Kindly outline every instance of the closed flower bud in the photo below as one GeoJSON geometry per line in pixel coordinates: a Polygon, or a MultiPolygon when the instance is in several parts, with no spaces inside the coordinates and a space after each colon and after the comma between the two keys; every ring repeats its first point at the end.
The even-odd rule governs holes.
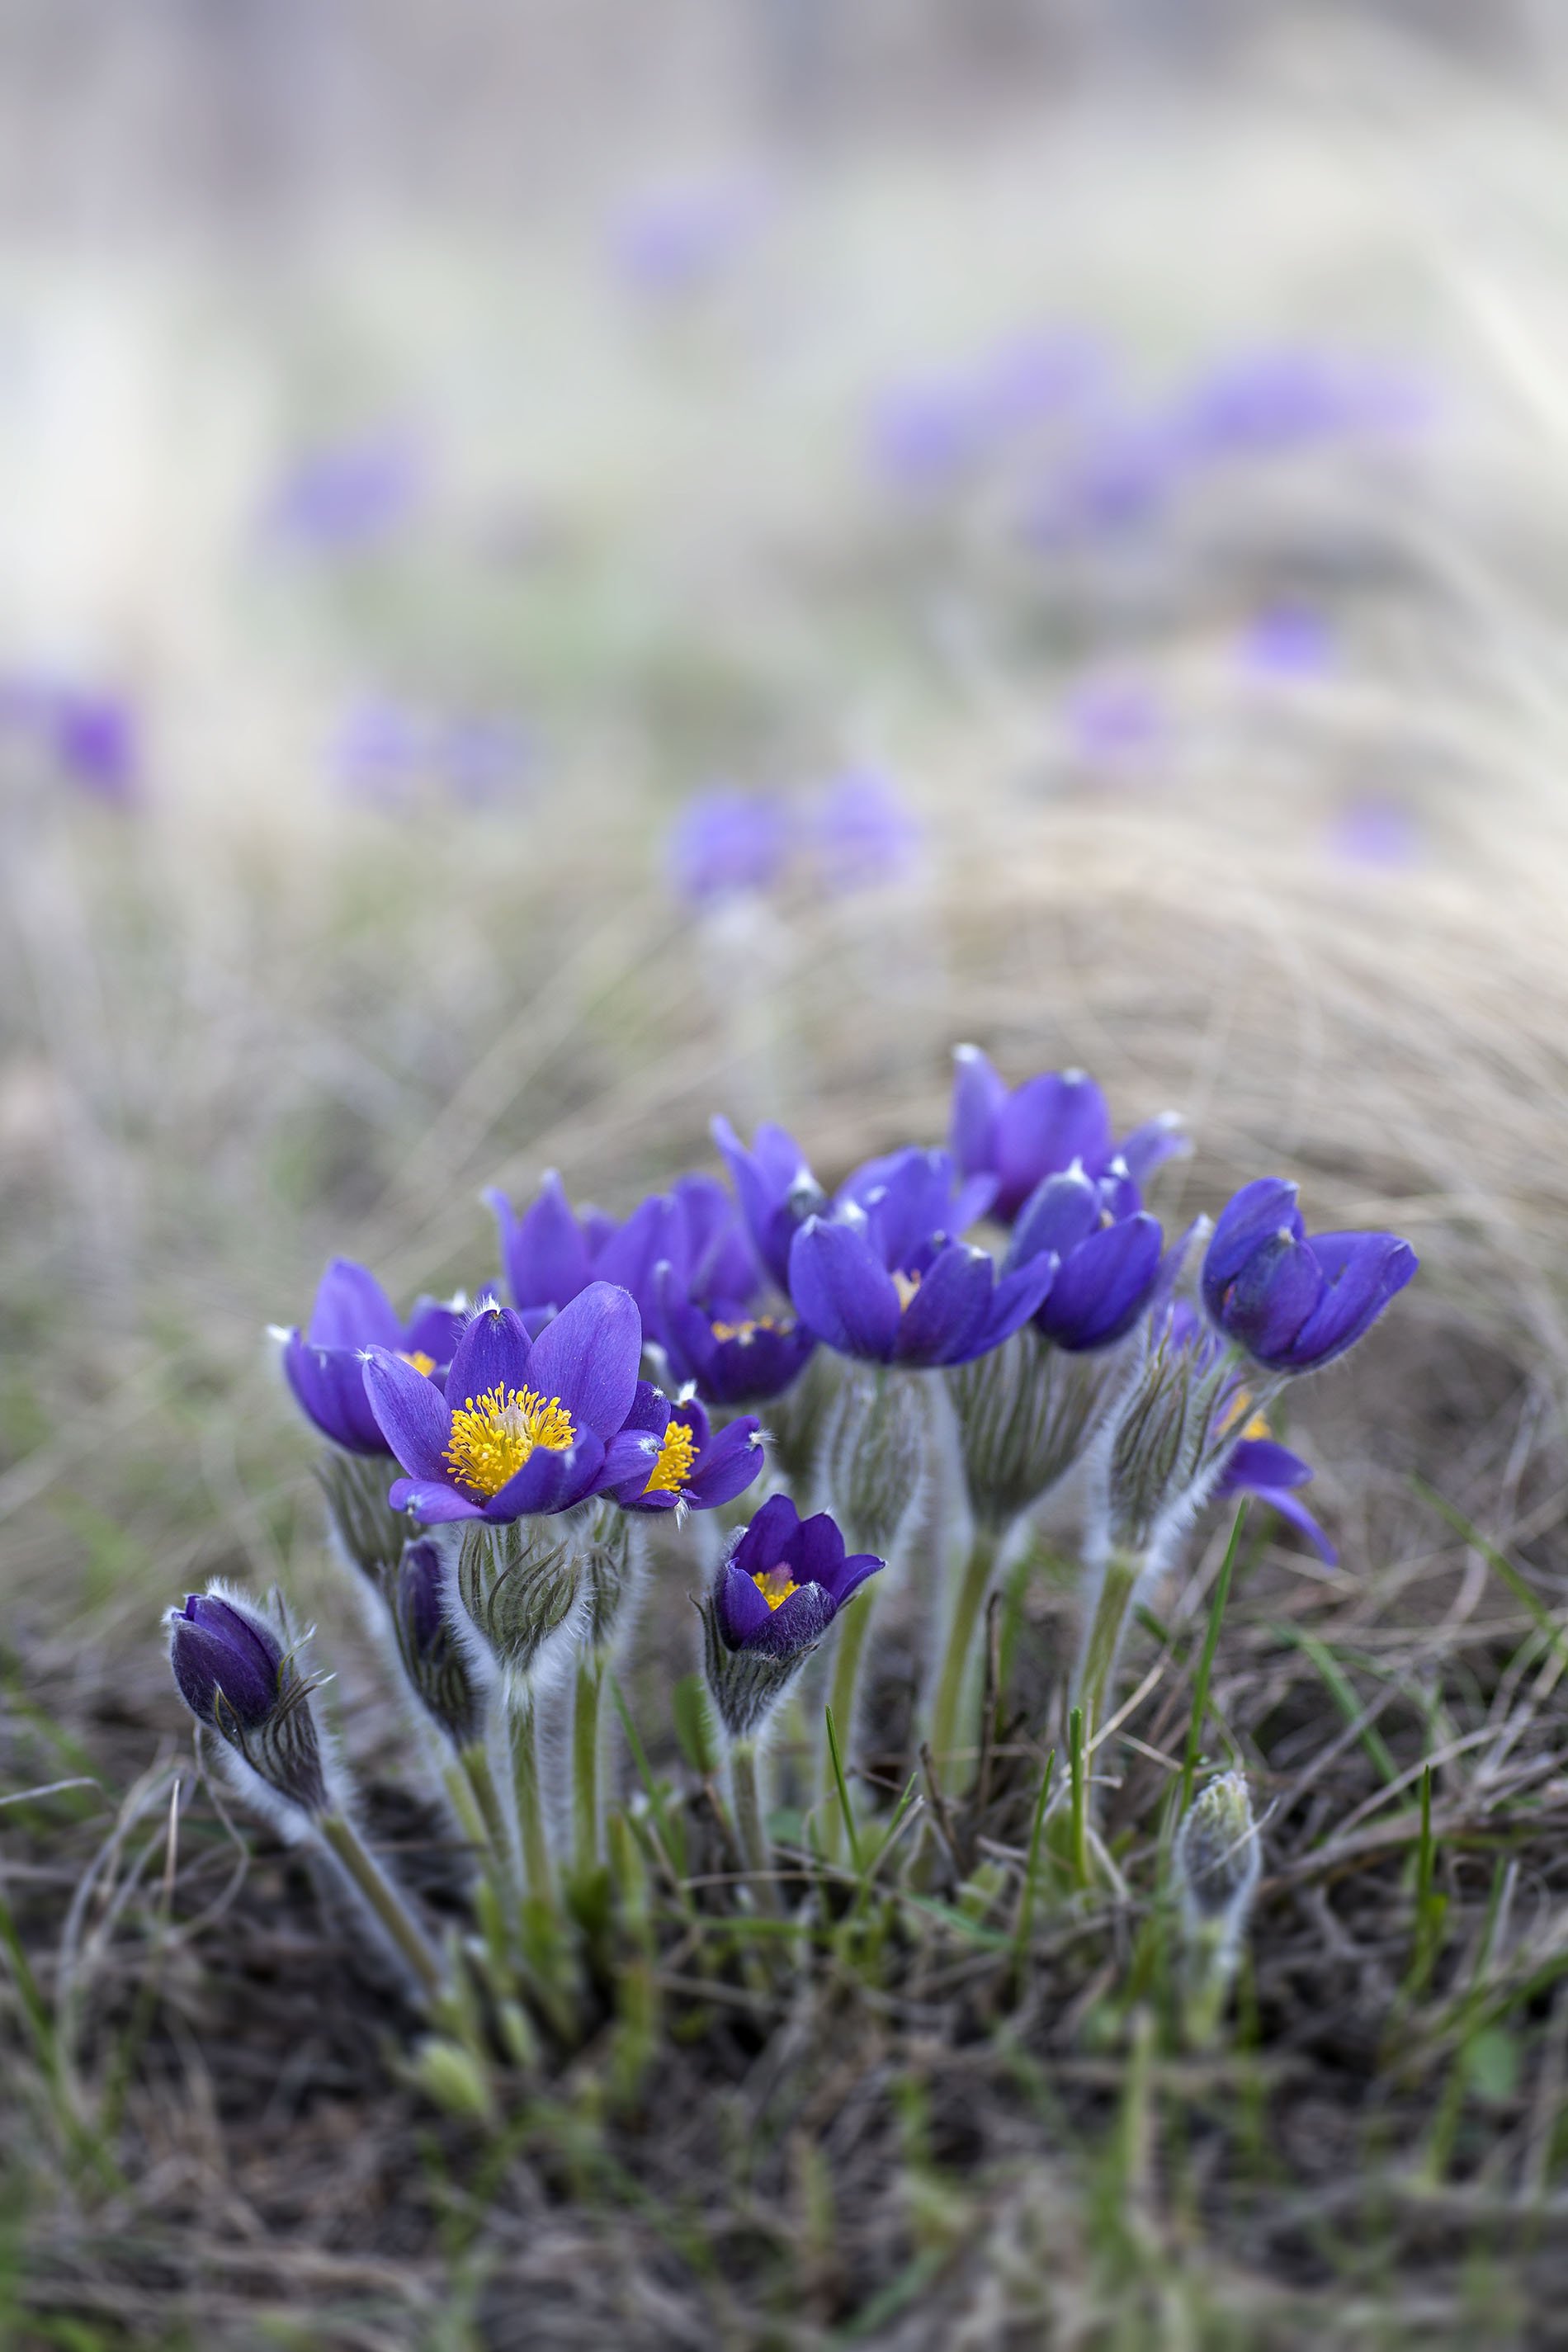
{"type": "Polygon", "coordinates": [[[987,1356],[944,1373],[954,1411],[970,1505],[976,1521],[1000,1534],[1054,1487],[1082,1454],[1127,1374],[1123,1353],[1112,1349],[1079,1355],[1063,1351],[1031,1325],[987,1356]]]}
{"type": "Polygon", "coordinates": [[[575,1621],[583,1593],[583,1552],[587,1533],[585,1512],[521,1520],[500,1526],[479,1525],[465,1528],[455,1578],[459,1604],[498,1670],[521,1678],[536,1666],[546,1645],[575,1621]]]}
{"type": "Polygon", "coordinates": [[[1177,1832],[1173,1853],[1174,1878],[1182,1906],[1186,1958],[1185,2021],[1188,2039],[1200,2045],[1213,2037],[1239,1958],[1244,1931],[1261,1872],[1261,1850],[1245,1774],[1232,1770],[1210,1781],[1197,1796],[1177,1832]]]}
{"type": "Polygon", "coordinates": [[[398,1651],[408,1684],[426,1713],[459,1748],[482,1738],[487,1699],[443,1606],[446,1566],[438,1545],[427,1537],[405,1546],[392,1593],[392,1614],[398,1651]]]}
{"type": "Polygon", "coordinates": [[[211,1589],[168,1613],[171,1666],[183,1699],[198,1720],[218,1736],[243,1769],[237,1778],[250,1795],[281,1801],[290,1812],[314,1816],[325,1809],[327,1795],[321,1745],[310,1705],[311,1681],[300,1672],[287,1628],[249,1603],[211,1589]]]}

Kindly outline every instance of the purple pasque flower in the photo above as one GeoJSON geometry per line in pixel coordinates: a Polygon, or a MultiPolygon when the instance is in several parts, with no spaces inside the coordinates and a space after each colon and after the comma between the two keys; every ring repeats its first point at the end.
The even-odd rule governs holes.
{"type": "Polygon", "coordinates": [[[1302,1374],[1331,1361],[1356,1343],[1416,1272],[1418,1261],[1408,1242],[1388,1233],[1333,1233],[1309,1239],[1297,1206],[1297,1186],[1268,1177],[1244,1186],[1222,1212],[1208,1247],[1200,1279],[1205,1306],[1216,1327],[1262,1365],[1279,1373],[1302,1374]]]}
{"type": "Polygon", "coordinates": [[[790,1254],[794,1237],[808,1217],[821,1213],[827,1206],[826,1197],[795,1139],[781,1127],[765,1122],[757,1129],[752,1150],[746,1150],[726,1118],[716,1117],[710,1125],[713,1139],[729,1170],[746,1228],[761,1263],[780,1290],[788,1294],[790,1254]]]}
{"type": "Polygon", "coordinates": [[[168,1612],[171,1666],[182,1697],[197,1719],[220,1729],[225,1714],[242,1731],[256,1730],[268,1721],[278,1706],[285,1671],[285,1652],[275,1630],[260,1614],[215,1591],[188,1595],[184,1608],[168,1612]]]}
{"type": "Polygon", "coordinates": [[[918,862],[924,830],[905,800],[887,776],[870,768],[846,772],[823,787],[809,814],[806,833],[813,867],[826,890],[841,898],[906,877],[918,862]]]}
{"type": "Polygon", "coordinates": [[[681,1508],[710,1509],[732,1499],[754,1480],[763,1466],[763,1453],[759,1423],[753,1416],[737,1417],[715,1435],[706,1411],[695,1398],[685,1397],[673,1403],[650,1383],[639,1381],[626,1428],[646,1432],[657,1448],[651,1458],[639,1464],[633,1475],[610,1490],[622,1508],[650,1511],[681,1508]]]}
{"type": "Polygon", "coordinates": [[[682,1385],[692,1383],[707,1403],[724,1405],[763,1403],[780,1395],[794,1383],[816,1348],[816,1336],[785,1308],[768,1308],[754,1295],[754,1283],[739,1295],[712,1292],[700,1299],[668,1260],[656,1268],[654,1309],[647,1327],[664,1351],[672,1377],[682,1385]]]}
{"type": "Polygon", "coordinates": [[[713,1617],[722,1646],[731,1653],[752,1653],[777,1659],[798,1655],[819,1642],[839,1611],[885,1562],[872,1554],[847,1555],[840,1528],[826,1512],[802,1520],[789,1497],[777,1494],[768,1499],[735,1539],[721,1570],[712,1594],[713,1617]]]}
{"type": "Polygon", "coordinates": [[[504,1270],[513,1303],[532,1332],[595,1280],[616,1283],[632,1293],[646,1323],[654,1310],[656,1267],[667,1259],[693,1285],[749,1296],[756,1278],[756,1266],[731,1200],[717,1179],[696,1173],[680,1176],[667,1193],[648,1196],[620,1223],[594,1208],[574,1212],[556,1171],[545,1171],[537,1199],[520,1219],[504,1194],[492,1188],[482,1196],[497,1219],[504,1270]]]}
{"type": "Polygon", "coordinates": [[[1078,1166],[1091,1179],[1128,1179],[1131,1189],[1118,1193],[1118,1215],[1140,1206],[1135,1191],[1163,1161],[1188,1148],[1175,1115],[1164,1114],[1114,1142],[1108,1106],[1100,1087],[1081,1070],[1040,1074],[1011,1090],[981,1049],[968,1045],[956,1047],[950,1143],[960,1171],[968,1178],[988,1173],[997,1180],[993,1213],[1009,1222],[1046,1178],[1078,1166]]]}
{"type": "Polygon", "coordinates": [[[675,894],[690,907],[697,908],[741,896],[764,894],[783,878],[790,859],[790,830],[785,808],[776,795],[719,786],[694,794],[679,812],[668,834],[666,867],[675,894]]]}
{"type": "Polygon", "coordinates": [[[388,536],[407,520],[428,489],[432,457],[425,436],[401,425],[310,451],[295,461],[273,493],[264,517],[264,529],[274,541],[325,551],[348,551],[363,549],[388,536]]]}
{"type": "Polygon", "coordinates": [[[956,1186],[952,1157],[915,1148],[868,1164],[843,1188],[831,1216],[813,1215],[803,1224],[790,1246],[789,1294],[804,1323],[836,1351],[866,1360],[918,1368],[966,1362],[997,1346],[1039,1308],[1051,1285],[1056,1261],[1041,1255],[999,1278],[989,1255],[952,1236],[962,1228],[966,1200],[984,1195],[956,1186]]]}
{"type": "Polygon", "coordinates": [[[363,1352],[373,1346],[397,1354],[414,1375],[439,1387],[464,1325],[462,1308],[422,1296],[405,1324],[398,1316],[379,1282],[364,1266],[346,1258],[332,1259],[318,1288],[308,1329],[302,1338],[297,1327],[283,1333],[282,1366],[298,1403],[315,1426],[334,1444],[353,1454],[384,1455],[389,1451],[365,1394],[363,1352]]]}
{"type": "Polygon", "coordinates": [[[468,1320],[448,1369],[445,1394],[393,1351],[374,1346],[367,1351],[363,1382],[384,1442],[407,1474],[390,1489],[389,1503],[427,1523],[479,1518],[492,1524],[564,1510],[589,1496],[624,1482],[651,1463],[658,1448],[646,1431],[626,1428],[637,1391],[642,1339],[636,1301],[620,1286],[595,1281],[580,1293],[531,1341],[521,1316],[499,1305],[484,1305],[468,1320]]]}
{"type": "Polygon", "coordinates": [[[1078,1164],[1045,1178],[1019,1212],[1005,1266],[1009,1271],[1045,1253],[1058,1260],[1055,1278],[1033,1320],[1045,1337],[1068,1352],[1088,1352],[1113,1346],[1131,1329],[1152,1300],[1161,1275],[1163,1237],[1158,1221],[1142,1209],[1131,1178],[1113,1172],[1094,1179],[1078,1164]]]}

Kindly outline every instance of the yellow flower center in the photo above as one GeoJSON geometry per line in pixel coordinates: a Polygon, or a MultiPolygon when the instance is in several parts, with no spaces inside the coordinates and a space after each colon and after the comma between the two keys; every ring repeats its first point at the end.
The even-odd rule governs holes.
{"type": "Polygon", "coordinates": [[[900,1311],[906,1311],[921,1287],[921,1276],[920,1272],[909,1273],[895,1269],[890,1276],[898,1296],[900,1311]]]}
{"type": "Polygon", "coordinates": [[[574,1445],[576,1434],[572,1421],[557,1397],[545,1401],[531,1391],[504,1390],[498,1386],[453,1411],[451,1435],[444,1458],[454,1478],[481,1496],[496,1496],[526,1463],[538,1446],[561,1452],[574,1445]]]}
{"type": "Polygon", "coordinates": [[[734,1340],[743,1345],[749,1344],[759,1331],[784,1333],[794,1328],[793,1322],[787,1318],[780,1319],[770,1315],[732,1323],[715,1321],[710,1325],[713,1338],[721,1343],[734,1340]]]}
{"type": "Polygon", "coordinates": [[[400,1351],[401,1359],[422,1375],[428,1377],[437,1369],[437,1360],[422,1350],[400,1351]]]}
{"type": "Polygon", "coordinates": [[[665,1432],[657,1459],[643,1493],[668,1492],[679,1494],[689,1479],[693,1461],[698,1451],[690,1430],[685,1423],[672,1418],[665,1432]]]}
{"type": "Polygon", "coordinates": [[[775,1611],[799,1589],[786,1565],[780,1564],[771,1569],[754,1572],[752,1580],[771,1611],[775,1611]]]}
{"type": "Polygon", "coordinates": [[[1265,1413],[1252,1412],[1252,1396],[1248,1390],[1241,1387],[1235,1394],[1223,1415],[1219,1429],[1219,1434],[1231,1434],[1238,1422],[1244,1423],[1240,1433],[1243,1439],[1253,1441],[1269,1438],[1271,1432],[1265,1413]]]}

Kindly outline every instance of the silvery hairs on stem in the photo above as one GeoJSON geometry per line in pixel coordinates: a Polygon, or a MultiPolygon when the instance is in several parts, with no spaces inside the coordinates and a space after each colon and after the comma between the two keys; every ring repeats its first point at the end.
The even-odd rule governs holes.
{"type": "Polygon", "coordinates": [[[1246,1776],[1233,1769],[1209,1781],[1193,1802],[1177,1832],[1173,1852],[1174,1878],[1181,1903],[1189,1968],[1199,1990],[1209,1986],[1221,1997],[1236,1970],[1247,1921],[1261,1873],[1261,1848],[1246,1776]]]}
{"type": "Polygon", "coordinates": [[[918,1528],[924,1506],[934,1433],[927,1373],[850,1367],[825,1423],[817,1478],[826,1508],[834,1515],[847,1544],[887,1561],[918,1528]]]}

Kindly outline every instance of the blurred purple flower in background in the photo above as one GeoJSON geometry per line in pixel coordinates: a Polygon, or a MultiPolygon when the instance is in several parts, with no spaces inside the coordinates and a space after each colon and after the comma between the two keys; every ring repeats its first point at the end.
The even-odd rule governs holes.
{"type": "Polygon", "coordinates": [[[1169,732],[1167,714],[1157,691],[1146,681],[1128,676],[1104,676],[1084,679],[1068,692],[1063,712],[1068,746],[1075,758],[1099,769],[1129,771],[1147,768],[1166,743],[1169,732]]]}
{"type": "Polygon", "coordinates": [[[123,809],[136,805],[142,798],[143,768],[137,713],[128,698],[103,688],[85,688],[23,671],[0,681],[0,733],[10,732],[35,749],[66,780],[104,803],[123,809]]]}
{"type": "Polygon", "coordinates": [[[275,542],[325,551],[355,551],[383,541],[410,519],[429,490],[431,455],[426,436],[405,426],[392,427],[304,454],[287,470],[265,505],[262,519],[264,535],[275,542]]]}
{"type": "Polygon", "coordinates": [[[1304,349],[1266,348],[1226,356],[1195,379],[1174,404],[1173,417],[1179,440],[1193,456],[1213,459],[1283,455],[1328,438],[1395,436],[1423,425],[1430,413],[1430,400],[1423,385],[1383,363],[1346,354],[1304,349]]]}
{"type": "Polygon", "coordinates": [[[718,786],[693,795],[679,812],[668,835],[667,856],[668,877],[677,895],[692,907],[749,894],[763,894],[784,877],[790,856],[789,828],[784,806],[775,794],[718,786]]]}
{"type": "Polygon", "coordinates": [[[334,730],[327,753],[331,779],[344,797],[391,814],[405,811],[413,803],[428,763],[430,740],[428,721],[421,713],[380,697],[365,697],[353,703],[334,730]]]}
{"type": "Polygon", "coordinates": [[[889,777],[874,769],[849,770],[822,788],[808,816],[806,834],[813,866],[821,882],[835,895],[847,895],[907,877],[917,863],[923,838],[923,828],[889,777]]]}
{"type": "Polygon", "coordinates": [[[1359,794],[1347,800],[1330,825],[1326,839],[1330,856],[1345,864],[1388,871],[1406,870],[1421,863],[1427,848],[1425,829],[1417,812],[1395,796],[1376,792],[1359,794]]]}
{"type": "Polygon", "coordinates": [[[691,292],[710,284],[730,266],[762,227],[770,206],[764,192],[752,182],[721,179],[710,184],[650,190],[625,205],[611,226],[611,256],[618,276],[640,293],[665,296],[691,292]]]}
{"type": "Polygon", "coordinates": [[[984,461],[1005,454],[1017,440],[1051,420],[1076,411],[1106,377],[1105,354],[1087,338],[1066,331],[1040,331],[1010,337],[975,362],[918,373],[887,386],[872,404],[868,435],[869,457],[876,472],[913,492],[947,488],[984,461]]]}
{"type": "Polygon", "coordinates": [[[1299,605],[1279,605],[1260,613],[1245,630],[1239,641],[1238,657],[1243,669],[1256,677],[1289,680],[1318,677],[1327,673],[1332,664],[1333,646],[1328,617],[1315,609],[1299,605]]]}
{"type": "Polygon", "coordinates": [[[439,723],[433,747],[433,763],[438,779],[449,797],[477,809],[510,800],[531,780],[536,764],[536,747],[525,730],[513,720],[499,715],[456,716],[439,723]]]}
{"type": "Polygon", "coordinates": [[[1039,487],[1027,504],[1021,522],[1025,538],[1037,548],[1054,551],[1065,546],[1140,531],[1163,519],[1180,483],[1183,454],[1176,437],[1160,419],[1124,418],[1099,420],[1068,451],[1049,480],[1039,487]]]}

